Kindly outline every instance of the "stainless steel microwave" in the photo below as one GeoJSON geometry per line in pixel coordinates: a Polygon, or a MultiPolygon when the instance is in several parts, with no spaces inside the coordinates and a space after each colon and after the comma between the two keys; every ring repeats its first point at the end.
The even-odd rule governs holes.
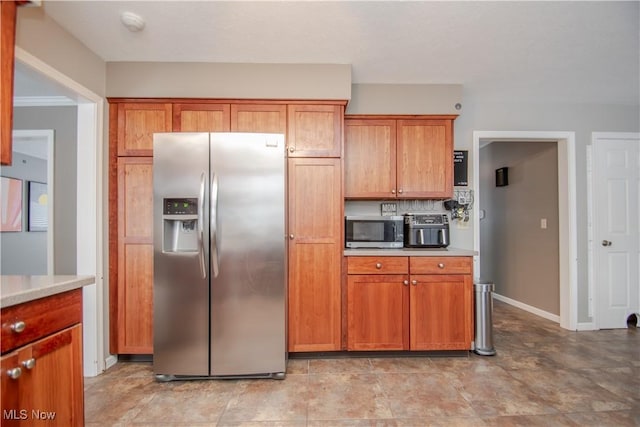
{"type": "Polygon", "coordinates": [[[404,240],[403,229],[404,225],[403,216],[345,216],[345,248],[402,248],[404,244],[404,240]]]}

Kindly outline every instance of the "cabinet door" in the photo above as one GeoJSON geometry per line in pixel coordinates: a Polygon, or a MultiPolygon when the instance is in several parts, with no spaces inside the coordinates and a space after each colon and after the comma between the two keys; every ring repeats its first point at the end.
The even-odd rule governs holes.
{"type": "Polygon", "coordinates": [[[289,153],[289,157],[340,157],[342,153],[342,123],[344,115],[344,107],[340,105],[288,105],[288,130],[287,141],[289,153]]]}
{"type": "Polygon", "coordinates": [[[289,318],[288,347],[290,351],[324,351],[341,350],[341,317],[342,203],[340,159],[324,158],[312,159],[288,159],[289,222],[289,277],[288,290],[289,318]]]}
{"type": "Polygon", "coordinates": [[[347,279],[347,350],[401,350],[408,349],[409,343],[409,327],[408,323],[409,301],[409,283],[407,275],[349,275],[347,279]]]}
{"type": "Polygon", "coordinates": [[[230,131],[230,104],[199,104],[177,103],[173,105],[173,131],[180,132],[226,132],[230,131]]]}
{"type": "Polygon", "coordinates": [[[172,105],[168,103],[122,103],[118,105],[118,156],[152,156],[153,144],[153,133],[160,132],[172,132],[172,105]]]}
{"type": "Polygon", "coordinates": [[[0,1],[0,18],[1,22],[0,41],[0,56],[2,59],[0,66],[0,164],[5,165],[10,165],[12,161],[12,133],[13,103],[14,69],[15,36],[16,30],[16,1],[0,1]]]}
{"type": "Polygon", "coordinates": [[[345,198],[390,198],[396,196],[396,120],[372,120],[346,119],[345,124],[345,143],[344,152],[345,174],[345,198]]]}
{"type": "Polygon", "coordinates": [[[42,424],[61,426],[84,426],[82,352],[82,330],[80,325],[76,325],[21,348],[2,359],[2,395],[3,425],[12,425],[17,418],[28,425],[42,424]],[[8,378],[7,370],[16,367],[21,368],[21,375],[15,379],[8,378]]]}
{"type": "Polygon", "coordinates": [[[118,159],[118,307],[117,311],[118,333],[118,353],[133,354],[152,354],[153,282],[153,189],[152,157],[127,157],[118,159]]]}
{"type": "Polygon", "coordinates": [[[471,346],[472,313],[471,302],[471,275],[411,275],[410,298],[410,350],[469,350],[471,346]]]}
{"type": "Polygon", "coordinates": [[[277,133],[286,134],[286,105],[282,104],[233,104],[231,107],[231,132],[277,133]]]}
{"type": "Polygon", "coordinates": [[[397,132],[397,176],[398,196],[408,198],[450,198],[453,194],[453,151],[452,120],[399,120],[397,132]]]}
{"type": "Polygon", "coordinates": [[[2,426],[11,427],[20,425],[25,421],[20,418],[25,417],[24,409],[20,404],[20,378],[22,375],[22,369],[17,351],[5,355],[0,358],[0,371],[1,395],[2,426]],[[10,376],[14,369],[20,369],[19,377],[15,378],[10,376]]]}

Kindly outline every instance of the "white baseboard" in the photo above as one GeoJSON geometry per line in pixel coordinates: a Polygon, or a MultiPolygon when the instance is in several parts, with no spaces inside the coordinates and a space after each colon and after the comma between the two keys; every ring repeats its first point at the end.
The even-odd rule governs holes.
{"type": "Polygon", "coordinates": [[[495,293],[492,294],[494,299],[501,301],[536,315],[552,321],[559,324],[560,322],[560,316],[545,311],[512,299],[495,293]]]}
{"type": "Polygon", "coordinates": [[[577,331],[590,331],[597,330],[597,329],[594,322],[586,322],[582,323],[578,323],[577,326],[577,331]]]}
{"type": "Polygon", "coordinates": [[[113,366],[117,363],[118,359],[116,355],[110,355],[106,358],[105,363],[105,370],[106,370],[113,366]]]}

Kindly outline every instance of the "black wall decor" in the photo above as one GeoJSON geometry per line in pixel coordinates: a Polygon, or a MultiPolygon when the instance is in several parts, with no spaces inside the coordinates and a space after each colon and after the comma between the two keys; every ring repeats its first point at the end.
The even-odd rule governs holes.
{"type": "Polygon", "coordinates": [[[508,186],[508,167],[503,167],[495,170],[495,177],[496,187],[508,186]]]}
{"type": "Polygon", "coordinates": [[[468,186],[468,151],[454,151],[454,186],[468,186]]]}

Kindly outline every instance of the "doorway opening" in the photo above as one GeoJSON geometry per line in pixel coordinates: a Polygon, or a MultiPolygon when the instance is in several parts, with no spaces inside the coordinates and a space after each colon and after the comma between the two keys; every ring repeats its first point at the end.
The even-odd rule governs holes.
{"type": "MultiPolygon", "coordinates": [[[[576,217],[575,158],[575,134],[570,132],[516,131],[473,131],[473,137],[474,191],[477,207],[480,203],[479,180],[479,155],[481,144],[498,141],[509,142],[538,141],[557,142],[558,152],[558,189],[559,253],[560,313],[560,326],[566,329],[573,330],[578,329],[577,314],[577,240],[576,217]]],[[[475,214],[473,218],[474,232],[474,250],[480,253],[480,223],[479,215],[475,214]]],[[[477,278],[481,276],[480,265],[480,254],[476,258],[474,262],[474,269],[477,278]]]]}
{"type": "Polygon", "coordinates": [[[15,47],[15,63],[26,67],[46,81],[52,82],[59,87],[64,88],[77,107],[77,176],[83,179],[77,179],[76,230],[76,275],[88,275],[95,276],[95,284],[83,287],[83,344],[84,376],[96,376],[106,368],[104,348],[104,312],[103,257],[103,230],[102,151],[104,103],[103,98],[19,47],[15,47]]]}

